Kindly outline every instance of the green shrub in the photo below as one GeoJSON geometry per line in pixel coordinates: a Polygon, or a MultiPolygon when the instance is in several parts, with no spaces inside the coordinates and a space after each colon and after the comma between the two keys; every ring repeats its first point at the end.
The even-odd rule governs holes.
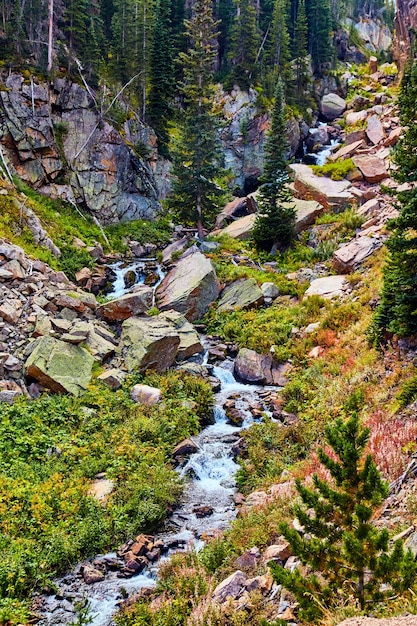
{"type": "Polygon", "coordinates": [[[328,163],[324,165],[313,165],[312,168],[314,173],[319,176],[329,176],[333,180],[341,180],[345,178],[347,174],[355,169],[355,166],[351,158],[345,160],[328,163]]]}

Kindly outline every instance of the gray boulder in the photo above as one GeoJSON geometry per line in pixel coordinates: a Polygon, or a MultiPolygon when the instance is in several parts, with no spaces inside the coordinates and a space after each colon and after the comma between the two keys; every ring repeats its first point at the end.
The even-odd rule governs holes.
{"type": "Polygon", "coordinates": [[[135,292],[127,294],[118,298],[105,303],[99,306],[97,310],[98,315],[107,320],[112,321],[122,321],[134,315],[138,315],[142,314],[152,306],[153,296],[153,289],[144,285],[139,285],[135,290],[135,292]]]}
{"type": "Polygon", "coordinates": [[[128,371],[144,371],[148,369],[159,371],[165,371],[174,363],[180,343],[180,339],[173,324],[161,315],[148,318],[131,317],[122,323],[121,349],[128,371]]]}
{"type": "Polygon", "coordinates": [[[336,118],[342,115],[346,108],[346,101],[335,93],[330,93],[323,96],[320,104],[321,112],[324,118],[328,121],[332,121],[336,118]]]}
{"type": "Polygon", "coordinates": [[[264,297],[254,278],[237,280],[224,288],[218,306],[218,311],[221,312],[231,311],[245,309],[255,308],[263,304],[264,297]]]}
{"type": "Polygon", "coordinates": [[[284,386],[288,383],[285,375],[288,371],[290,366],[287,363],[281,364],[276,363],[270,355],[266,355],[260,354],[250,349],[242,348],[237,355],[234,366],[234,374],[241,380],[248,383],[284,386]]]}
{"type": "Polygon", "coordinates": [[[68,393],[78,396],[85,391],[91,380],[94,357],[84,348],[49,337],[42,337],[36,340],[36,344],[25,364],[25,373],[27,377],[34,379],[47,388],[56,393],[68,393]]]}
{"type": "Polygon", "coordinates": [[[201,318],[208,310],[210,304],[216,300],[219,294],[219,285],[214,268],[210,260],[198,251],[190,249],[166,276],[156,290],[156,304],[161,311],[173,309],[181,313],[190,321],[201,318]]]}

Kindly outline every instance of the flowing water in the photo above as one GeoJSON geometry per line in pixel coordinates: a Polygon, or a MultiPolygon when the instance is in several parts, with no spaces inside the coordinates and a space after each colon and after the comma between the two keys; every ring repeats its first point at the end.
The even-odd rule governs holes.
{"type": "MultiPolygon", "coordinates": [[[[226,361],[220,367],[214,365],[212,374],[221,381],[221,390],[216,394],[214,411],[215,423],[207,427],[192,440],[198,445],[198,451],[189,457],[177,470],[186,481],[184,493],[178,507],[167,521],[163,530],[156,536],[166,544],[177,546],[170,553],[183,549],[200,549],[203,544],[202,535],[226,528],[236,515],[234,496],[236,491],[235,474],[238,467],[231,450],[233,444],[239,437],[240,430],[248,426],[254,421],[247,403],[263,401],[259,394],[269,388],[238,383],[232,373],[233,361],[226,361]],[[234,426],[229,423],[223,408],[224,402],[232,396],[244,419],[241,426],[234,426]],[[201,506],[208,507],[209,514],[203,518],[197,514],[201,506]]],[[[110,626],[114,623],[112,617],[123,598],[145,587],[154,587],[158,568],[164,557],[158,563],[149,567],[140,574],[129,579],[118,578],[117,571],[109,571],[103,581],[88,586],[80,575],[81,563],[71,572],[55,581],[58,588],[57,595],[43,597],[40,626],[64,625],[74,621],[74,603],[79,602],[88,602],[92,618],[91,626],[110,626]]],[[[114,552],[96,557],[102,562],[121,561],[114,552]]]]}
{"type": "Polygon", "coordinates": [[[121,260],[108,266],[112,271],[114,275],[114,280],[112,281],[113,289],[107,295],[113,298],[118,298],[130,292],[135,285],[144,283],[149,270],[158,275],[158,280],[152,285],[155,289],[164,277],[164,273],[160,265],[155,259],[147,258],[143,258],[127,264],[121,260]],[[126,278],[131,273],[135,278],[130,282],[126,283],[126,278]]]}

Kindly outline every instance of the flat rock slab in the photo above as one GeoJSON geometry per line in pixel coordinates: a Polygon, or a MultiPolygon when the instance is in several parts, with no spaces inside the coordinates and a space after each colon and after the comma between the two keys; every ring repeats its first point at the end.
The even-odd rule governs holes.
{"type": "Polygon", "coordinates": [[[341,296],[346,291],[348,284],[345,275],[337,275],[333,276],[324,277],[313,280],[304,295],[304,297],[310,297],[308,296],[318,295],[326,299],[341,296]]]}
{"type": "Polygon", "coordinates": [[[365,236],[362,236],[344,244],[337,250],[335,252],[333,256],[333,267],[337,272],[345,274],[350,273],[358,269],[365,259],[367,258],[380,248],[382,244],[378,239],[365,236]]]}
{"type": "Polygon", "coordinates": [[[335,161],[339,159],[343,160],[349,158],[359,149],[365,146],[364,140],[360,139],[360,140],[347,144],[332,155],[329,160],[331,161],[335,161]]]}
{"type": "Polygon", "coordinates": [[[294,183],[294,187],[299,196],[305,200],[314,200],[326,209],[331,209],[337,211],[342,211],[355,202],[355,198],[350,191],[351,185],[348,180],[336,181],[326,177],[316,176],[311,169],[306,164],[290,164],[290,169],[293,173],[295,179],[294,183]]]}
{"type": "Polygon", "coordinates": [[[264,300],[264,295],[254,279],[250,278],[251,279],[243,279],[236,281],[225,287],[221,295],[217,311],[222,312],[246,309],[255,308],[263,304],[264,300]]]}
{"type": "Polygon", "coordinates": [[[142,285],[133,292],[100,305],[97,310],[98,315],[103,318],[110,321],[123,321],[134,315],[138,315],[142,314],[152,306],[153,296],[153,288],[142,285]]]}
{"type": "Polygon", "coordinates": [[[383,160],[373,155],[358,155],[353,157],[353,161],[355,165],[361,172],[366,181],[370,183],[377,183],[388,177],[388,173],[383,160]]]}
{"type": "Polygon", "coordinates": [[[85,391],[91,380],[94,358],[86,349],[49,337],[42,337],[36,340],[36,345],[27,360],[25,366],[25,375],[36,380],[45,387],[56,393],[68,393],[78,396],[85,391]]]}
{"type": "Polygon", "coordinates": [[[383,618],[357,617],[346,619],[337,626],[417,626],[417,615],[408,615],[406,616],[399,616],[391,618],[383,618]]]}
{"type": "Polygon", "coordinates": [[[285,375],[291,367],[288,363],[279,364],[274,361],[270,355],[266,355],[260,354],[250,349],[242,348],[235,359],[234,370],[235,375],[241,380],[248,383],[284,386],[288,383],[285,375]]]}
{"type": "Polygon", "coordinates": [[[256,214],[250,214],[236,220],[220,231],[215,232],[216,236],[226,235],[233,238],[240,240],[244,240],[248,239],[254,226],[256,218],[256,214]]]}
{"type": "Polygon", "coordinates": [[[190,249],[178,262],[174,267],[165,277],[156,291],[156,304],[161,311],[172,309],[181,313],[190,321],[201,318],[208,310],[210,304],[216,300],[219,294],[220,288],[214,268],[210,260],[200,252],[190,249]]]}

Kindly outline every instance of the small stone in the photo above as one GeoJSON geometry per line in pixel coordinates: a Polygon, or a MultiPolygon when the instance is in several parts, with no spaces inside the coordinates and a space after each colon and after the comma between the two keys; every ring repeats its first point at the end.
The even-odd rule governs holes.
{"type": "Polygon", "coordinates": [[[103,572],[95,568],[91,565],[84,565],[82,569],[82,575],[84,580],[86,584],[93,584],[97,582],[100,582],[104,580],[105,576],[103,572]]]}
{"type": "Polygon", "coordinates": [[[152,406],[158,403],[162,400],[162,393],[160,389],[152,387],[147,385],[141,384],[137,384],[131,389],[130,394],[131,399],[135,402],[141,404],[148,406],[152,406]]]}

